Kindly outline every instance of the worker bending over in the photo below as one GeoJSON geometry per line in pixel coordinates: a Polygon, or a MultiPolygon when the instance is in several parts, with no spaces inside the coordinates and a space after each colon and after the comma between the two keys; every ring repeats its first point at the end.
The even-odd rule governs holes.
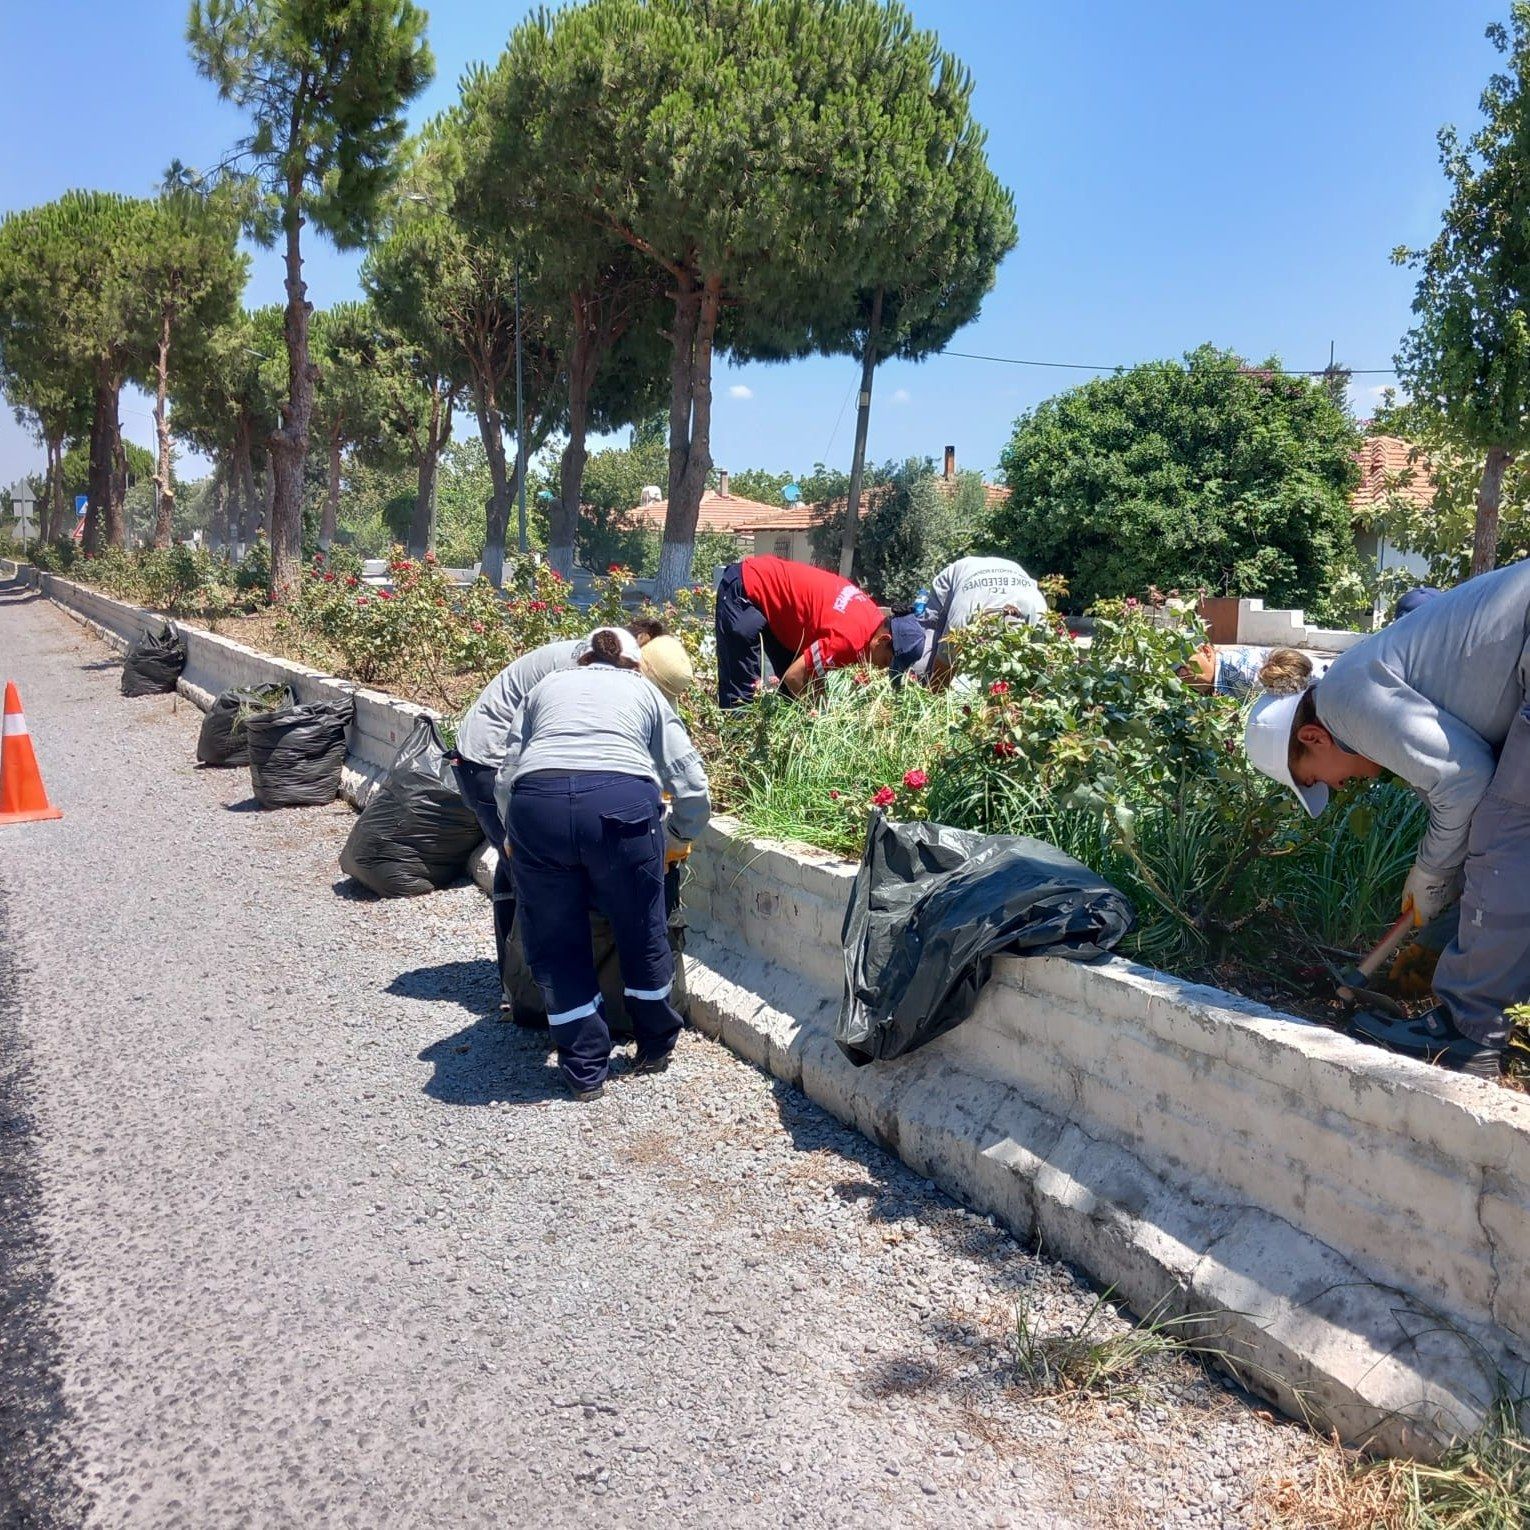
{"type": "Polygon", "coordinates": [[[730,709],[751,701],[761,686],[761,642],[783,689],[795,697],[834,669],[864,661],[897,674],[908,669],[923,653],[925,634],[913,615],[888,615],[854,584],[831,571],[764,554],[727,566],[718,587],[715,616],[719,704],[730,709]]]}
{"type": "MultiPolygon", "coordinates": [[[[505,828],[495,800],[495,780],[527,697],[540,680],[559,669],[572,668],[590,641],[588,637],[553,642],[529,651],[502,669],[477,697],[459,722],[452,762],[460,794],[481,825],[486,839],[499,852],[492,892],[496,958],[506,999],[502,1007],[509,1008],[507,989],[508,942],[515,917],[514,885],[503,851],[505,828]]],[[[629,628],[642,651],[645,674],[673,701],[690,686],[694,678],[688,655],[677,639],[666,635],[662,622],[647,618],[635,618],[629,628]]]]}
{"type": "Polygon", "coordinates": [[[524,955],[542,993],[563,1079],[578,1100],[598,1097],[607,1078],[611,1046],[596,969],[589,922],[592,907],[604,914],[611,926],[637,1046],[636,1073],[665,1069],[683,1021],[669,1002],[674,972],[664,901],[665,861],[682,857],[710,817],[708,782],[700,757],[668,700],[641,674],[639,646],[630,631],[601,627],[571,669],[558,670],[541,681],[527,699],[500,769],[496,795],[507,828],[524,955]],[[666,833],[661,790],[673,799],[666,833]]]}
{"type": "Polygon", "coordinates": [[[1420,792],[1429,806],[1429,824],[1404,887],[1403,907],[1421,928],[1461,894],[1460,923],[1434,974],[1437,1007],[1416,1020],[1394,1022],[1363,1014],[1355,1028],[1366,1037],[1475,1075],[1496,1076],[1507,1035],[1504,1008],[1530,998],[1530,561],[1469,579],[1343,653],[1316,684],[1305,654],[1277,649],[1259,677],[1269,693],[1253,706],[1245,734],[1249,758],[1263,773],[1291,789],[1314,817],[1324,810],[1332,788],[1389,770],[1420,792]]]}
{"type": "Polygon", "coordinates": [[[970,557],[957,560],[939,571],[930,585],[930,603],[924,617],[925,648],[913,672],[936,690],[948,684],[952,671],[947,638],[984,614],[1001,613],[1015,624],[1034,625],[1044,621],[1048,606],[1036,582],[1018,562],[998,557],[970,557]]]}

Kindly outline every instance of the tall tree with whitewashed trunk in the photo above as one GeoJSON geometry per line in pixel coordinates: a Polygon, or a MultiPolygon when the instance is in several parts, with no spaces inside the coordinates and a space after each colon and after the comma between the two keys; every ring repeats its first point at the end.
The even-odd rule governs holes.
{"type": "Polygon", "coordinates": [[[544,11],[518,26],[496,68],[471,71],[464,83],[461,118],[468,145],[457,202],[475,225],[523,229],[522,242],[537,249],[538,287],[552,308],[562,310],[566,441],[560,458],[558,494],[549,509],[548,563],[564,577],[572,577],[589,433],[609,433],[649,415],[662,397],[667,347],[662,333],[667,302],[661,271],[625,240],[591,223],[588,207],[568,174],[568,152],[558,135],[573,106],[566,94],[570,86],[588,91],[587,107],[597,109],[602,88],[599,79],[566,80],[557,73],[557,20],[544,11]]]}
{"type": "Polygon", "coordinates": [[[848,298],[866,287],[868,252],[893,223],[901,176],[912,168],[917,144],[887,134],[907,117],[900,100],[933,98],[928,45],[900,5],[859,0],[592,0],[588,4],[535,21],[548,38],[537,67],[546,84],[537,112],[538,131],[565,156],[564,195],[657,268],[669,292],[669,500],[657,584],[661,597],[689,581],[701,496],[711,471],[712,361],[720,348],[742,358],[785,359],[817,348],[820,336],[845,335],[848,298]]]}
{"type": "Polygon", "coordinates": [[[1530,4],[1516,0],[1508,28],[1495,23],[1486,34],[1505,59],[1506,68],[1491,77],[1481,98],[1482,126],[1464,143],[1452,126],[1439,134],[1441,161],[1452,190],[1439,235],[1426,249],[1394,251],[1394,260],[1420,271],[1413,307],[1415,321],[1396,359],[1401,383],[1417,405],[1439,412],[1449,439],[1482,455],[1470,573],[1494,569],[1499,555],[1500,505],[1505,472],[1530,445],[1530,4]]]}
{"type": "Polygon", "coordinates": [[[69,441],[83,438],[89,429],[92,406],[91,382],[72,350],[68,325],[68,250],[43,238],[35,209],[8,215],[0,222],[0,390],[19,421],[45,449],[46,470],[39,523],[43,538],[50,541],[72,524],[66,508],[63,467],[64,452],[69,441]]]}
{"type": "Polygon", "coordinates": [[[175,504],[172,439],[169,404],[173,349],[182,343],[194,351],[217,326],[228,321],[236,310],[247,277],[248,261],[237,249],[239,219],[231,199],[218,190],[206,196],[193,189],[173,186],[163,192],[155,205],[151,241],[145,253],[144,274],[156,312],[151,363],[137,380],[153,389],[155,398],[156,456],[156,511],[153,544],[161,549],[170,546],[175,504]]]}
{"type": "Polygon", "coordinates": [[[310,222],[342,248],[360,248],[375,232],[383,198],[396,173],[396,153],[405,133],[404,109],[433,76],[433,59],[424,38],[425,14],[408,0],[194,0],[187,37],[198,68],[251,119],[252,131],[237,147],[227,166],[248,173],[261,195],[247,222],[251,232],[273,244],[280,235],[285,265],[284,335],[288,360],[288,386],[280,425],[267,440],[273,474],[270,596],[283,604],[295,594],[299,577],[303,480],[316,376],[308,338],[310,308],[303,272],[302,229],[310,222]]]}
{"type": "Polygon", "coordinates": [[[520,462],[529,461],[562,423],[566,397],[560,327],[550,310],[539,263],[519,229],[478,221],[462,199],[466,147],[463,113],[453,110],[430,122],[414,144],[404,187],[386,236],[370,253],[363,270],[363,284],[390,326],[426,351],[445,340],[450,343],[478,424],[490,471],[491,491],[486,504],[482,571],[496,586],[501,585],[511,511],[520,490],[520,462]],[[515,397],[517,284],[519,288],[526,440],[511,466],[505,440],[507,418],[513,419],[515,397]]]}

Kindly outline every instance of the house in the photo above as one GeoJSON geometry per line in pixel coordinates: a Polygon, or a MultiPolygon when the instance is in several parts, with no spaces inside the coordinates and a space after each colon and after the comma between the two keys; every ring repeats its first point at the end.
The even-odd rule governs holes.
{"type": "MultiPolygon", "coordinates": [[[[748,551],[753,537],[753,550],[758,551],[758,539],[762,536],[770,537],[778,525],[800,515],[798,511],[782,506],[772,506],[730,493],[728,471],[721,470],[717,489],[707,489],[702,496],[697,525],[698,531],[730,535],[739,538],[741,551],[748,551]]],[[[644,501],[629,512],[630,524],[637,528],[663,532],[668,506],[667,500],[658,496],[657,491],[649,490],[644,493],[644,501]]]]}
{"type": "MultiPolygon", "coordinates": [[[[1360,472],[1360,483],[1350,496],[1351,514],[1358,521],[1368,521],[1371,514],[1383,505],[1389,494],[1401,495],[1422,509],[1432,505],[1436,490],[1427,461],[1410,443],[1389,435],[1366,436],[1356,457],[1360,472]]],[[[1356,550],[1382,574],[1390,570],[1401,570],[1419,583],[1427,581],[1429,561],[1420,554],[1400,551],[1388,544],[1383,533],[1366,525],[1355,526],[1356,550]]]]}
{"type": "MultiPolygon", "coordinates": [[[[753,550],[754,554],[771,554],[804,562],[815,562],[812,531],[825,517],[844,512],[848,500],[843,497],[823,504],[798,506],[778,514],[770,525],[755,528],[753,550]]],[[[949,444],[945,447],[943,471],[937,481],[937,488],[947,495],[954,494],[958,478],[955,447],[949,444]]],[[[861,496],[858,518],[862,519],[886,492],[885,486],[869,486],[861,496]]],[[[985,484],[985,494],[990,511],[1001,505],[1008,499],[1008,489],[1003,485],[985,484]]]]}

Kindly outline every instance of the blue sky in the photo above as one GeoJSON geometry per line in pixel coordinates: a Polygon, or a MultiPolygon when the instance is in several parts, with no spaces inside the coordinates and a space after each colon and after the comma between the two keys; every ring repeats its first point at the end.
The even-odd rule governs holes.
{"type": "MultiPolygon", "coordinates": [[[[1205,340],[1306,368],[1325,364],[1333,340],[1340,360],[1356,367],[1388,367],[1408,321],[1412,279],[1388,261],[1393,246],[1432,238],[1445,194],[1434,142],[1440,124],[1475,125],[1477,97],[1496,59],[1483,27],[1507,14],[1507,0],[1288,0],[1278,7],[1227,0],[996,0],[913,0],[914,14],[972,67],[993,169],[1015,192],[1020,238],[978,320],[954,340],[953,349],[1021,358],[1109,365],[1178,354],[1205,340]]],[[[34,205],[79,185],[147,194],[172,158],[207,166],[239,135],[240,120],[193,71],[183,42],[183,0],[0,0],[0,56],[8,61],[0,101],[0,209],[34,205]]],[[[879,369],[869,446],[873,458],[938,453],[953,442],[961,465],[992,471],[1017,414],[1088,374],[942,357],[879,369]]],[[[718,370],[713,457],[719,467],[809,468],[816,460],[849,464],[854,363],[839,359],[718,370]]],[[[417,122],[451,102],[464,65],[496,56],[526,6],[440,0],[429,8],[438,79],[413,109],[417,122]]],[[[313,241],[307,271],[318,305],[354,295],[358,260],[313,241]]],[[[6,412],[0,423],[0,484],[41,466],[41,456],[6,412]]],[[[258,252],[247,300],[256,305],[282,297],[276,258],[258,252]]],[[[137,395],[123,401],[126,433],[149,444],[148,402],[137,395]]],[[[1360,407],[1385,377],[1356,379],[1360,407]]]]}

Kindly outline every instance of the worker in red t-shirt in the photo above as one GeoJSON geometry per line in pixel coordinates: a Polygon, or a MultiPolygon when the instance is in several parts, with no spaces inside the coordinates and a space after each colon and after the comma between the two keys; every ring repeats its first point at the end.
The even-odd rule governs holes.
{"type": "Polygon", "coordinates": [[[863,661],[900,674],[923,654],[923,628],[913,615],[888,616],[856,585],[825,569],[772,556],[753,556],[726,568],[717,593],[715,623],[720,703],[725,709],[748,703],[759,690],[761,678],[761,642],[783,689],[795,696],[833,669],[863,661]]]}

